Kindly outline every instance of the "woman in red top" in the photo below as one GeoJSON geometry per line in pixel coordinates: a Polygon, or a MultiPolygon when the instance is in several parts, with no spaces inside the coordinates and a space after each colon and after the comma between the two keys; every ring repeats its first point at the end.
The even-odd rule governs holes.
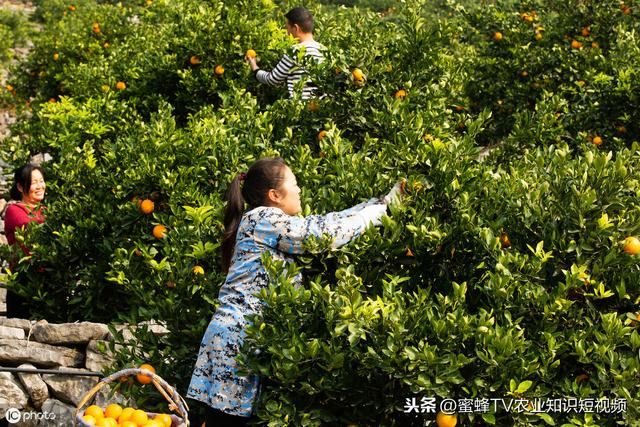
{"type": "MultiPolygon", "coordinates": [[[[44,222],[44,207],[41,203],[44,198],[46,186],[44,179],[44,170],[38,165],[30,163],[16,170],[14,177],[14,183],[11,189],[10,194],[12,201],[6,209],[4,221],[4,228],[7,240],[10,245],[15,245],[17,242],[15,234],[18,228],[22,229],[29,223],[34,221],[40,224],[44,222]]],[[[7,296],[7,317],[14,317],[27,318],[29,311],[23,299],[8,289],[7,296]]],[[[25,255],[30,255],[29,251],[24,245],[20,243],[21,248],[25,255]]],[[[10,264],[11,268],[16,260],[10,264]]]]}

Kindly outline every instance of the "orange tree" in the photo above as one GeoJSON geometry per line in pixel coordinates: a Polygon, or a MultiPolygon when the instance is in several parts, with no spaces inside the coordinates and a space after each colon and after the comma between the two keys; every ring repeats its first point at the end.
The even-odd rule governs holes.
{"type": "MultiPolygon", "coordinates": [[[[621,250],[625,237],[640,235],[637,174],[640,160],[632,119],[635,109],[633,15],[606,4],[564,9],[553,2],[508,2],[477,6],[468,2],[405,2],[385,11],[313,5],[318,37],[329,49],[324,63],[309,72],[324,96],[310,101],[282,100],[285,90],[258,85],[242,58],[246,49],[254,48],[264,68],[274,65],[291,42],[282,29],[283,13],[294,3],[153,1],[149,2],[41,2],[36,15],[43,25],[32,52],[14,73],[16,99],[33,97],[33,116],[13,128],[23,143],[8,143],[12,163],[24,162],[30,154],[47,151],[48,220],[25,236],[32,253],[12,271],[10,287],[34,300],[33,314],[54,321],[83,319],[108,322],[156,320],[166,325],[170,334],[158,338],[145,327],[135,331],[138,345],[119,348],[115,368],[147,361],[184,392],[223,277],[217,262],[226,184],[260,156],[281,155],[297,175],[305,214],[334,211],[384,193],[399,179],[406,178],[407,198],[382,225],[337,251],[327,251],[324,240],[309,241],[310,255],[296,260],[306,277],[300,290],[290,285],[297,268],[264,260],[274,284],[260,294],[268,304],[264,317],[253,321],[242,363],[264,375],[264,391],[257,409],[260,421],[272,425],[422,425],[436,414],[405,413],[406,398],[627,398],[627,414],[542,413],[495,410],[458,414],[459,425],[613,424],[638,418],[638,258],[621,250]],[[484,161],[478,161],[479,144],[502,142],[484,161]],[[579,31],[582,51],[561,38],[579,31]],[[593,16],[588,35],[583,36],[580,15],[593,16]],[[585,76],[585,86],[562,70],[575,70],[585,76]],[[141,201],[153,200],[153,213],[141,212],[141,201]],[[597,37],[600,48],[584,48],[588,37],[597,37]],[[538,22],[544,21],[541,39],[534,38],[538,22]],[[613,75],[616,89],[604,84],[613,75]],[[529,38],[548,46],[529,45],[529,38]]],[[[148,407],[157,403],[143,386],[125,383],[119,385],[148,407]]],[[[119,333],[111,348],[125,339],[119,333]]]]}

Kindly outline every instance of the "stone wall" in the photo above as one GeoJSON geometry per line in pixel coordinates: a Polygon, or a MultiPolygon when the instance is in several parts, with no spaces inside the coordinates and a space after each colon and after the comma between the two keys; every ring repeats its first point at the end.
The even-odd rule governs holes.
{"type": "MultiPolygon", "coordinates": [[[[0,318],[0,366],[6,368],[33,368],[53,370],[62,373],[19,373],[0,371],[0,423],[5,420],[7,411],[20,411],[22,420],[13,425],[20,427],[33,427],[73,426],[73,415],[82,398],[96,385],[101,377],[72,375],[71,373],[94,373],[99,372],[114,360],[108,349],[107,344],[113,337],[105,324],[83,322],[79,323],[51,324],[44,320],[38,322],[20,319],[0,318]]],[[[105,408],[106,404],[115,402],[125,406],[134,406],[133,402],[127,402],[122,395],[109,396],[110,390],[105,385],[96,396],[95,403],[105,408]]],[[[130,326],[119,325],[115,328],[121,331],[128,345],[135,345],[130,326]]],[[[146,326],[161,336],[168,331],[161,326],[151,323],[146,326]]]]}

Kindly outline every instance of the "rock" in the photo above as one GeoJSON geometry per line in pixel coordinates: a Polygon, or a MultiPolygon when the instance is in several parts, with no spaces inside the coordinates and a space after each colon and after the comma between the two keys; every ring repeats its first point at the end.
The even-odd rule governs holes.
{"type": "Polygon", "coordinates": [[[3,326],[22,329],[27,335],[32,327],[31,321],[25,319],[9,318],[0,319],[0,326],[3,326]]]}
{"type": "MultiPolygon", "coordinates": [[[[40,374],[34,373],[17,373],[18,378],[24,387],[28,392],[35,409],[40,410],[44,402],[50,397],[47,385],[41,378],[40,374]]],[[[18,367],[21,368],[26,368],[35,369],[35,366],[28,364],[23,364],[18,367]]]]}
{"type": "Polygon", "coordinates": [[[64,344],[85,344],[90,341],[104,339],[107,335],[109,331],[107,325],[98,323],[84,322],[77,323],[49,324],[44,321],[35,324],[32,330],[32,339],[42,343],[53,344],[57,345],[64,344]]]}
{"type": "MultiPolygon", "coordinates": [[[[49,387],[54,396],[63,402],[77,406],[85,395],[89,391],[97,384],[99,378],[93,377],[65,375],[43,374],[42,378],[49,387]]],[[[71,370],[79,372],[90,372],[83,369],[73,369],[65,368],[66,371],[71,370]]]]}
{"type": "Polygon", "coordinates": [[[53,346],[36,342],[30,342],[26,340],[6,339],[0,339],[0,362],[23,363],[31,363],[41,367],[67,366],[78,367],[83,366],[84,358],[84,354],[74,349],[57,346],[53,346]]]}
{"type": "Polygon", "coordinates": [[[92,340],[87,345],[85,357],[85,366],[89,371],[100,372],[106,367],[110,365],[115,360],[108,347],[108,341],[92,340]],[[104,352],[100,349],[104,346],[104,352]]]}
{"type": "Polygon", "coordinates": [[[9,327],[0,325],[0,338],[5,338],[23,340],[25,339],[25,333],[23,329],[19,328],[9,327]]]}
{"type": "Polygon", "coordinates": [[[74,425],[73,421],[75,413],[75,408],[53,398],[46,400],[42,406],[42,412],[43,416],[38,420],[37,427],[71,427],[74,425]]]}
{"type": "Polygon", "coordinates": [[[7,410],[11,408],[22,409],[26,407],[28,402],[28,395],[22,388],[19,382],[11,373],[5,372],[0,372],[0,419],[4,419],[7,410]]]}
{"type": "MultiPolygon", "coordinates": [[[[158,336],[164,336],[170,332],[165,326],[165,325],[152,320],[153,321],[148,321],[142,322],[138,325],[114,325],[116,330],[122,334],[124,342],[135,341],[133,334],[137,328],[144,327],[158,336]]],[[[115,338],[110,332],[106,339],[111,340],[115,338]]]]}

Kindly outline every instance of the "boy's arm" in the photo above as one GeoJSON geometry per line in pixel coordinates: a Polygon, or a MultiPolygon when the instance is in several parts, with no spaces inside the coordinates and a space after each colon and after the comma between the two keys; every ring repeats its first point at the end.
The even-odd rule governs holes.
{"type": "Polygon", "coordinates": [[[286,79],[288,75],[291,68],[295,65],[292,59],[288,55],[284,55],[282,58],[274,68],[274,69],[268,72],[259,68],[255,70],[256,79],[262,83],[270,85],[277,85],[283,83],[286,79]]]}

